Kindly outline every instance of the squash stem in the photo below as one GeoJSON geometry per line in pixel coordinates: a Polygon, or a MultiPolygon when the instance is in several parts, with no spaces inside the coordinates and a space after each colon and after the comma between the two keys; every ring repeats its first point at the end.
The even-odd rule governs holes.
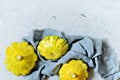
{"type": "Polygon", "coordinates": [[[21,61],[23,58],[23,56],[22,55],[18,55],[17,58],[17,60],[21,61]]]}
{"type": "Polygon", "coordinates": [[[78,76],[74,73],[72,74],[71,75],[72,78],[76,78],[78,76]]]}

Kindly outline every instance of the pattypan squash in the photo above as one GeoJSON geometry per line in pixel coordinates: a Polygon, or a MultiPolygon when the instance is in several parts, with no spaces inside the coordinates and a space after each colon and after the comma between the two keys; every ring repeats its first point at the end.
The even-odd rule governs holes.
{"type": "Polygon", "coordinates": [[[32,68],[33,69],[35,67],[37,59],[38,59],[36,54],[35,54],[34,49],[30,44],[29,46],[28,42],[13,42],[15,43],[11,43],[13,44],[7,48],[6,51],[6,57],[5,61],[7,69],[15,74],[16,76],[25,75],[29,74],[32,68]]]}
{"type": "Polygon", "coordinates": [[[53,35],[55,36],[47,36],[42,40],[40,41],[38,47],[37,46],[38,51],[42,57],[44,57],[46,59],[55,60],[59,58],[67,52],[68,48],[68,44],[66,40],[57,36],[53,35]]]}
{"type": "Polygon", "coordinates": [[[60,80],[86,80],[86,79],[88,76],[87,65],[80,60],[72,60],[68,63],[64,64],[63,65],[59,71],[60,80]]]}

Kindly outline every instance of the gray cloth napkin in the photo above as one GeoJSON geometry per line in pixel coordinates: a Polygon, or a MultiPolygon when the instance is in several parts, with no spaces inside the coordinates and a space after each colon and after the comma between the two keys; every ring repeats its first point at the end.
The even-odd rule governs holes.
{"type": "Polygon", "coordinates": [[[45,29],[41,30],[33,30],[30,34],[29,32],[28,36],[24,37],[23,40],[28,42],[33,45],[34,48],[37,55],[38,55],[39,59],[36,66],[29,75],[25,76],[25,80],[45,80],[46,76],[50,76],[58,74],[58,72],[60,68],[61,65],[67,62],[71,59],[80,59],[84,61],[88,66],[90,68],[94,68],[94,71],[98,72],[101,76],[103,79],[108,80],[118,80],[120,77],[120,68],[118,63],[116,59],[116,56],[113,50],[109,47],[105,41],[97,39],[91,38],[92,37],[82,36],[68,35],[60,31],[52,29],[45,29]],[[40,54],[36,51],[39,41],[42,40],[45,36],[49,36],[47,35],[56,35],[67,40],[67,41],[69,45],[69,49],[67,53],[63,56],[57,60],[55,61],[47,60],[40,56],[40,54]]]}

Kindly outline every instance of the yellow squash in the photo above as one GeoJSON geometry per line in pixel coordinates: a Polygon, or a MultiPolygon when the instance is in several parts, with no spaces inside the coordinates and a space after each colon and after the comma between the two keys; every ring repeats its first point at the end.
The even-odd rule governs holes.
{"type": "Polygon", "coordinates": [[[88,76],[87,65],[80,60],[72,60],[68,63],[64,64],[63,65],[60,70],[59,72],[60,80],[86,80],[88,76]]]}
{"type": "Polygon", "coordinates": [[[18,76],[22,75],[26,75],[30,73],[31,69],[33,69],[35,67],[37,59],[38,59],[36,54],[35,54],[34,49],[30,44],[29,46],[28,42],[23,42],[17,43],[19,42],[13,42],[15,43],[11,43],[13,44],[7,48],[6,51],[6,57],[5,61],[7,69],[12,72],[16,75],[18,76]]]}
{"type": "Polygon", "coordinates": [[[37,49],[41,56],[45,58],[46,59],[55,60],[59,58],[67,52],[68,48],[68,46],[67,41],[57,36],[47,36],[42,40],[40,41],[38,46],[37,49]]]}

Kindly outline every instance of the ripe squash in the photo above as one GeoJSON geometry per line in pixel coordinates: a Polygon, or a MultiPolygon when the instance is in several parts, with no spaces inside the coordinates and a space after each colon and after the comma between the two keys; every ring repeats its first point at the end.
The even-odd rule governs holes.
{"type": "Polygon", "coordinates": [[[40,41],[38,46],[37,49],[41,56],[45,58],[46,59],[55,60],[59,58],[67,52],[68,48],[68,44],[66,40],[61,38],[57,36],[47,36],[42,40],[40,41]]]}
{"type": "Polygon", "coordinates": [[[60,80],[86,80],[87,76],[88,78],[87,65],[80,60],[72,60],[68,63],[64,64],[63,65],[59,71],[60,80]]]}
{"type": "Polygon", "coordinates": [[[6,51],[6,57],[5,62],[7,69],[15,74],[16,76],[25,75],[29,74],[32,68],[33,69],[35,67],[37,59],[38,59],[36,54],[35,54],[34,49],[30,44],[29,46],[28,42],[19,42],[21,43],[17,42],[13,42],[15,43],[11,43],[13,44],[7,48],[6,51]]]}

